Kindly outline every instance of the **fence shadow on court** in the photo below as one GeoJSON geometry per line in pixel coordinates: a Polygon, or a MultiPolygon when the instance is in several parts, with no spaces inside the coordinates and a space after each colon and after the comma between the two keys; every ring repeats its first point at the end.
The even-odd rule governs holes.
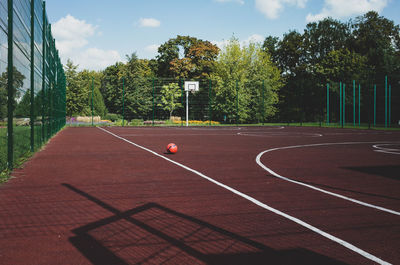
{"type": "Polygon", "coordinates": [[[73,191],[112,213],[110,217],[93,222],[73,230],[75,236],[68,239],[92,264],[141,264],[146,263],[159,264],[163,263],[182,264],[204,263],[211,264],[345,264],[338,261],[305,249],[291,249],[278,251],[250,239],[198,219],[173,210],[156,203],[147,203],[141,206],[122,212],[108,204],[69,184],[61,184],[65,187],[73,191]]]}
{"type": "Polygon", "coordinates": [[[400,173],[400,165],[384,165],[380,166],[372,166],[352,167],[346,167],[345,169],[353,170],[371,175],[374,175],[383,177],[395,180],[400,180],[399,171],[400,173]]]}

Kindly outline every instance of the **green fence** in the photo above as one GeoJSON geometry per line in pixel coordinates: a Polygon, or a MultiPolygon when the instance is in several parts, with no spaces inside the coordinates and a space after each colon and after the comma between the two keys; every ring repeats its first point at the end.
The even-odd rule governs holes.
{"type": "MultiPolygon", "coordinates": [[[[162,78],[140,79],[129,79],[121,78],[118,85],[108,93],[101,89],[108,111],[118,115],[122,120],[122,125],[133,124],[138,125],[143,124],[150,125],[165,124],[186,125],[187,120],[190,125],[236,124],[251,123],[264,123],[276,110],[273,105],[277,98],[270,96],[272,93],[265,82],[261,81],[253,82],[243,82],[235,81],[224,83],[209,79],[193,80],[162,78]],[[199,85],[199,90],[194,92],[185,92],[185,81],[196,81],[199,85]]],[[[109,86],[103,82],[104,87],[109,86]]]]}
{"type": "Polygon", "coordinates": [[[66,87],[66,81],[62,65],[55,46],[55,41],[51,33],[51,26],[48,22],[45,10],[45,2],[38,0],[0,0],[0,137],[1,143],[0,148],[0,171],[7,168],[12,169],[21,157],[40,148],[45,142],[65,125],[66,87]]]}
{"type": "Polygon", "coordinates": [[[115,84],[110,84],[105,81],[99,82],[104,87],[113,87],[113,89],[100,89],[109,112],[119,115],[121,125],[157,125],[161,124],[185,126],[188,119],[189,125],[244,124],[254,124],[275,123],[289,125],[304,125],[309,124],[321,126],[366,127],[399,127],[398,122],[400,118],[400,91],[393,89],[389,76],[374,84],[361,83],[356,80],[324,84],[315,84],[315,87],[300,88],[301,92],[290,101],[284,98],[279,97],[279,91],[273,91],[266,80],[247,81],[237,80],[222,81],[213,79],[192,80],[163,78],[150,78],[127,79],[123,77],[115,84]],[[187,98],[184,86],[186,81],[199,81],[199,92],[189,92],[187,98]],[[188,118],[186,112],[188,106],[188,118]]]}
{"type": "Polygon", "coordinates": [[[379,82],[368,84],[354,80],[351,82],[346,82],[328,83],[326,86],[326,104],[324,109],[325,117],[325,121],[327,125],[350,126],[357,127],[362,126],[387,128],[392,127],[399,127],[400,115],[400,94],[398,90],[393,90],[387,75],[379,82]]]}

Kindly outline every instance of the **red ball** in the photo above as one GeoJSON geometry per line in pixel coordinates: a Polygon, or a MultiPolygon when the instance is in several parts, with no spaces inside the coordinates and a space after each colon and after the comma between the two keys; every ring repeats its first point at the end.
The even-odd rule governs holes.
{"type": "Polygon", "coordinates": [[[178,149],[177,145],[173,143],[169,143],[167,146],[167,152],[170,153],[174,154],[175,153],[179,150],[178,149]]]}

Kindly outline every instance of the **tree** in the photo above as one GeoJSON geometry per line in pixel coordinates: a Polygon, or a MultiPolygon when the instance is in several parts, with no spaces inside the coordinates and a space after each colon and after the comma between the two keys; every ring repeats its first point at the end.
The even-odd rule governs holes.
{"type": "Polygon", "coordinates": [[[128,119],[145,119],[149,117],[152,109],[152,91],[151,78],[155,76],[151,69],[149,60],[139,59],[135,53],[131,54],[133,55],[127,57],[128,61],[125,68],[123,68],[122,72],[124,80],[125,86],[125,117],[128,119]]]}
{"type": "Polygon", "coordinates": [[[304,68],[306,60],[304,42],[304,38],[301,34],[296,31],[291,31],[284,35],[282,40],[279,44],[278,51],[277,49],[278,66],[281,70],[283,75],[295,75],[295,74],[299,67],[304,68]]]}
{"type": "MultiPolygon", "coordinates": [[[[267,37],[264,42],[264,49],[272,53],[274,58],[282,72],[286,82],[280,91],[280,98],[278,119],[288,121],[314,121],[322,119],[321,103],[325,95],[324,85],[330,80],[341,80],[350,73],[356,73],[353,71],[342,71],[338,73],[332,60],[334,56],[340,56],[348,62],[344,49],[350,44],[351,33],[349,25],[329,18],[317,22],[308,24],[303,34],[295,31],[290,31],[284,35],[281,41],[273,37],[267,37]]],[[[351,53],[353,59],[350,65],[356,67],[353,69],[363,69],[363,67],[355,64],[359,57],[351,53]]],[[[344,66],[341,61],[340,65],[344,66]]]]}
{"type": "Polygon", "coordinates": [[[8,95],[7,90],[7,75],[6,77],[7,72],[3,72],[0,77],[0,120],[2,120],[7,117],[7,99],[8,95]]]}
{"type": "Polygon", "coordinates": [[[82,80],[79,79],[77,68],[78,68],[78,65],[74,65],[72,61],[68,60],[66,65],[64,67],[66,79],[66,110],[67,116],[75,116],[80,115],[83,110],[87,105],[88,91],[83,90],[80,85],[82,80]]]}
{"type": "Polygon", "coordinates": [[[265,52],[270,54],[272,62],[274,62],[276,65],[278,62],[278,53],[277,51],[279,43],[279,38],[277,37],[269,36],[265,38],[262,48],[264,51],[265,52]]]}
{"type": "Polygon", "coordinates": [[[195,67],[190,58],[184,58],[180,59],[178,58],[174,58],[170,63],[170,70],[175,78],[188,78],[191,72],[193,72],[195,67]]]}
{"type": "Polygon", "coordinates": [[[158,65],[158,76],[163,77],[170,77],[174,76],[174,72],[170,69],[171,65],[171,62],[177,59],[184,58],[188,52],[191,45],[192,45],[198,41],[196,38],[188,36],[181,36],[179,35],[175,38],[170,39],[158,48],[158,54],[156,58],[158,65]]]}
{"type": "Polygon", "coordinates": [[[271,61],[270,55],[264,52],[259,44],[250,43],[248,46],[241,47],[238,39],[232,38],[221,52],[216,63],[215,72],[211,75],[214,81],[215,95],[213,101],[213,111],[218,120],[226,119],[229,123],[235,121],[242,122],[259,121],[263,118],[273,116],[276,111],[275,105],[278,101],[278,91],[282,84],[282,80],[278,69],[271,61]],[[263,103],[265,112],[261,113],[258,111],[263,103]],[[265,92],[261,91],[263,80],[265,92]],[[261,101],[264,92],[265,102],[261,101]]]}
{"type": "Polygon", "coordinates": [[[103,97],[100,91],[100,86],[102,77],[102,73],[88,70],[77,71],[78,66],[74,65],[72,61],[68,60],[65,66],[65,71],[67,86],[66,85],[67,98],[66,107],[68,116],[92,116],[92,102],[93,104],[93,114],[97,116],[104,116],[107,112],[103,97]]]}
{"type": "Polygon", "coordinates": [[[79,85],[82,91],[85,91],[86,95],[86,104],[83,108],[79,113],[79,115],[88,116],[92,116],[92,103],[93,105],[93,115],[103,117],[107,114],[107,109],[104,103],[104,101],[99,89],[101,81],[102,73],[88,70],[83,70],[77,74],[77,78],[79,81],[79,85]]]}
{"type": "Polygon", "coordinates": [[[394,24],[394,22],[383,17],[373,10],[358,18],[352,23],[354,48],[356,52],[366,56],[368,61],[367,63],[370,69],[369,74],[373,79],[369,81],[383,80],[385,75],[392,75],[398,82],[400,79],[400,58],[399,54],[400,46],[400,26],[394,24]]]}
{"type": "Polygon", "coordinates": [[[162,77],[187,78],[208,78],[213,68],[213,64],[218,55],[219,49],[217,46],[208,41],[204,41],[190,36],[177,36],[177,37],[169,40],[158,48],[159,55],[157,56],[158,68],[158,76],[162,77]]]}
{"type": "Polygon", "coordinates": [[[191,63],[193,66],[190,78],[200,79],[203,78],[209,78],[215,67],[215,61],[217,58],[220,50],[217,46],[213,44],[208,41],[204,41],[200,40],[200,41],[191,46],[187,54],[187,58],[189,58],[191,63]]]}
{"type": "Polygon", "coordinates": [[[281,71],[282,77],[285,81],[284,86],[280,89],[278,106],[279,110],[278,116],[276,118],[281,121],[301,120],[304,113],[302,108],[305,104],[304,99],[305,80],[310,81],[307,73],[306,54],[306,48],[304,44],[304,36],[296,31],[291,31],[288,33],[284,34],[283,39],[276,44],[275,57],[277,61],[277,66],[281,71]]]}
{"type": "Polygon", "coordinates": [[[351,34],[349,25],[333,19],[331,18],[327,18],[320,21],[307,24],[306,28],[303,35],[304,40],[304,44],[306,55],[306,61],[310,68],[310,70],[314,70],[313,66],[318,63],[326,57],[331,51],[343,49],[348,46],[351,34]]]}
{"type": "Polygon", "coordinates": [[[172,112],[178,108],[182,107],[182,105],[179,101],[181,96],[181,91],[179,85],[176,83],[170,83],[170,84],[162,86],[161,93],[160,101],[162,102],[157,105],[163,107],[163,109],[169,112],[170,119],[174,113],[172,112]]]}
{"type": "Polygon", "coordinates": [[[31,105],[31,92],[29,88],[23,95],[19,102],[18,101],[15,108],[14,115],[16,117],[22,117],[26,118],[30,117],[31,105]]]}
{"type": "Polygon", "coordinates": [[[103,73],[101,80],[101,84],[100,91],[104,99],[105,104],[107,108],[110,113],[122,114],[122,97],[123,93],[122,89],[123,83],[122,79],[124,75],[125,64],[119,62],[106,68],[103,73]]]}
{"type": "Polygon", "coordinates": [[[345,49],[333,50],[326,55],[323,60],[316,64],[316,71],[326,83],[337,82],[350,82],[353,80],[363,80],[367,77],[365,76],[367,67],[367,58],[353,51],[349,51],[346,47],[345,49]]]}
{"type": "Polygon", "coordinates": [[[127,57],[127,63],[118,63],[112,66],[107,67],[103,72],[101,84],[101,92],[104,98],[106,106],[110,112],[122,115],[124,110],[124,115],[126,119],[140,118],[145,119],[149,117],[152,109],[152,86],[151,80],[154,76],[154,72],[152,70],[152,62],[148,60],[138,59],[137,55],[134,53],[127,57]]]}
{"type": "Polygon", "coordinates": [[[13,69],[13,99],[14,97],[13,106],[13,110],[9,110],[7,109],[8,87],[8,71],[3,72],[0,77],[0,119],[3,119],[7,117],[7,112],[10,111],[14,112],[14,110],[17,106],[19,101],[21,101],[24,96],[25,93],[21,93],[24,91],[20,88],[22,88],[24,84],[25,77],[20,71],[19,72],[15,66],[13,69]]]}

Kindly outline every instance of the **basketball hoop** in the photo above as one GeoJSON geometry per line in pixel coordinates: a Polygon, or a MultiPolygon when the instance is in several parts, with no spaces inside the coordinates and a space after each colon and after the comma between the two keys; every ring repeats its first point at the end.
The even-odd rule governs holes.
{"type": "Polygon", "coordinates": [[[198,91],[199,91],[199,82],[197,81],[185,81],[184,85],[186,93],[186,125],[187,127],[189,123],[188,118],[189,120],[189,91],[193,94],[198,91]]]}
{"type": "Polygon", "coordinates": [[[194,92],[199,91],[199,82],[197,81],[185,81],[185,91],[189,91],[194,92]]]}

